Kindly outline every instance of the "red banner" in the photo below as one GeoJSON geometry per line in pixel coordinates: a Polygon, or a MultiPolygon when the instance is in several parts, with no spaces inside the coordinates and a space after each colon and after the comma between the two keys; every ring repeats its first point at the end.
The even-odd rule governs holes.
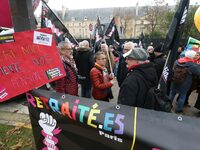
{"type": "Polygon", "coordinates": [[[10,28],[14,25],[12,25],[11,14],[9,4],[9,0],[1,0],[0,5],[0,27],[5,27],[10,28]]]}
{"type": "Polygon", "coordinates": [[[6,100],[35,88],[39,87],[45,84],[58,79],[66,75],[57,49],[50,29],[46,29],[42,29],[35,31],[31,31],[19,32],[14,34],[14,39],[11,39],[12,36],[8,36],[0,37],[0,43],[0,102],[6,101],[6,100]]]}

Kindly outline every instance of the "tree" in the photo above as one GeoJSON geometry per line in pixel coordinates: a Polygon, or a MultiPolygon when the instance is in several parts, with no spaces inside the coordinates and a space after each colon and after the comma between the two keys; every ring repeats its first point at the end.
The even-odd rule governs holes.
{"type": "MultiPolygon", "coordinates": [[[[188,15],[186,21],[185,27],[183,32],[182,39],[189,39],[187,38],[191,36],[191,37],[199,39],[199,33],[196,28],[194,24],[194,15],[196,11],[199,6],[195,5],[190,5],[188,12],[188,15]]],[[[167,32],[168,30],[174,15],[176,11],[177,6],[178,8],[178,2],[176,6],[171,12],[171,10],[165,13],[164,12],[163,19],[161,19],[161,23],[160,26],[162,29],[160,30],[164,33],[163,34],[167,32]]]]}
{"type": "Polygon", "coordinates": [[[195,26],[194,21],[194,15],[196,11],[199,6],[195,6],[197,5],[193,6],[190,6],[186,22],[184,30],[183,37],[184,39],[188,39],[189,36],[191,36],[191,37],[199,39],[200,35],[199,37],[200,34],[195,26]]]}
{"type": "Polygon", "coordinates": [[[145,19],[149,22],[148,29],[150,31],[149,34],[151,37],[157,36],[159,35],[160,36],[164,35],[163,34],[160,24],[161,25],[162,18],[163,14],[165,14],[168,10],[168,4],[165,3],[165,0],[153,0],[153,5],[149,5],[145,7],[145,15],[146,13],[145,19]]]}
{"type": "Polygon", "coordinates": [[[118,21],[117,21],[118,23],[116,24],[122,27],[123,27],[124,33],[125,37],[130,38],[132,38],[133,35],[132,34],[134,29],[133,26],[133,19],[135,15],[135,10],[132,8],[125,8],[127,9],[121,8],[115,8],[113,11],[113,16],[115,16],[118,21]]]}

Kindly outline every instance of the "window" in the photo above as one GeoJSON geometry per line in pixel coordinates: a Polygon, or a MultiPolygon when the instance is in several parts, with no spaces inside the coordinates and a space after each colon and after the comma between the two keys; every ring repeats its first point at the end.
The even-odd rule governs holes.
{"type": "Polygon", "coordinates": [[[85,21],[89,20],[88,19],[85,15],[84,20],[85,21]]]}

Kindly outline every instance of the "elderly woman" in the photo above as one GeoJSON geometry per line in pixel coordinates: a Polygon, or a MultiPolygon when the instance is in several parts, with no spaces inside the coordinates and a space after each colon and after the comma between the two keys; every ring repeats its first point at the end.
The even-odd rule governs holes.
{"type": "Polygon", "coordinates": [[[64,93],[77,96],[78,94],[78,88],[77,75],[77,71],[74,59],[73,58],[73,54],[72,56],[73,51],[72,50],[71,43],[65,42],[63,41],[59,43],[57,47],[59,51],[63,64],[64,68],[66,72],[66,76],[63,78],[59,79],[55,81],[56,86],[55,87],[56,92],[64,93]]]}

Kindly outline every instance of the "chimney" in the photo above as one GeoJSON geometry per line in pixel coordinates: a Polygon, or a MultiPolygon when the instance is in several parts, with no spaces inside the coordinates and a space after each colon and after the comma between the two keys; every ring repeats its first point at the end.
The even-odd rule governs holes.
{"type": "Polygon", "coordinates": [[[136,16],[138,16],[138,12],[139,8],[138,9],[139,5],[138,7],[139,3],[137,1],[136,6],[136,16]]]}
{"type": "Polygon", "coordinates": [[[66,8],[63,4],[62,6],[62,13],[61,14],[62,20],[64,20],[65,14],[67,10],[67,6],[66,8]]]}

